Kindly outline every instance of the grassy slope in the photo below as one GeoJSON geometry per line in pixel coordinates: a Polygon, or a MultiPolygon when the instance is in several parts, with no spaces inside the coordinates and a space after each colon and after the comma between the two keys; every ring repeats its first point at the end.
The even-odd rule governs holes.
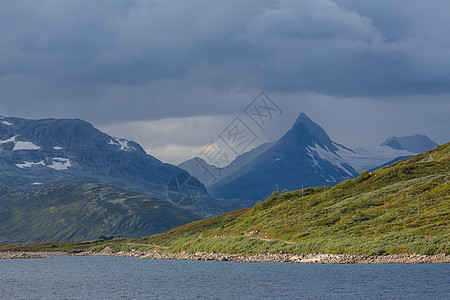
{"type": "Polygon", "coordinates": [[[174,227],[200,219],[196,215],[166,202],[150,197],[104,185],[96,184],[80,184],[44,189],[37,192],[31,192],[0,190],[0,243],[34,243],[46,241],[79,241],[92,240],[104,235],[113,235],[117,237],[140,237],[162,232],[174,227]]]}
{"type": "Polygon", "coordinates": [[[140,240],[139,243],[149,243],[169,246],[170,251],[248,253],[280,252],[293,253],[327,252],[332,253],[360,253],[375,254],[412,252],[425,254],[450,253],[450,142],[430,151],[426,152],[371,173],[364,172],[357,178],[345,181],[332,188],[309,188],[302,191],[285,192],[279,195],[275,193],[265,201],[257,204],[251,209],[240,210],[217,217],[188,224],[165,233],[140,240]],[[275,240],[265,241],[260,238],[275,240]]]}
{"type": "Polygon", "coordinates": [[[277,252],[292,253],[309,253],[313,252],[382,254],[387,253],[418,253],[425,254],[450,253],[450,142],[432,150],[394,164],[371,173],[364,172],[357,178],[345,181],[331,188],[312,188],[279,194],[275,193],[265,201],[257,204],[252,208],[240,210],[209,219],[193,222],[161,234],[135,240],[117,240],[105,242],[76,243],[64,244],[48,243],[29,246],[0,246],[0,250],[57,250],[70,251],[101,250],[107,243],[114,251],[135,249],[146,250],[151,249],[153,244],[168,246],[170,251],[239,253],[244,254],[277,252]]]}

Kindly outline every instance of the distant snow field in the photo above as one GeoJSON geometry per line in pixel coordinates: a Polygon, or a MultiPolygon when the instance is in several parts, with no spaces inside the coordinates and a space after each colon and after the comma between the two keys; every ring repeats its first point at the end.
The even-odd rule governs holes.
{"type": "Polygon", "coordinates": [[[412,156],[415,154],[406,150],[397,150],[387,146],[372,146],[354,149],[350,151],[336,144],[339,149],[337,153],[342,159],[346,163],[350,165],[359,173],[367,169],[368,170],[377,167],[390,161],[396,158],[403,156],[412,156]]]}
{"type": "Polygon", "coordinates": [[[397,150],[387,146],[372,146],[354,149],[352,150],[335,143],[332,143],[339,149],[335,152],[330,151],[326,146],[324,148],[316,144],[312,147],[307,147],[307,151],[312,160],[313,164],[321,168],[314,155],[317,155],[321,158],[328,161],[337,167],[344,170],[351,175],[346,166],[347,165],[351,166],[357,173],[377,167],[394,159],[403,156],[411,156],[415,154],[405,150],[397,150]]]}

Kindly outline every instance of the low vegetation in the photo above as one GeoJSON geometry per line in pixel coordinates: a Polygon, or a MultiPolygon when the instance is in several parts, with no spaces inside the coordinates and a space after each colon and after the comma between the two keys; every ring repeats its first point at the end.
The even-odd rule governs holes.
{"type": "Polygon", "coordinates": [[[187,224],[164,233],[140,239],[104,241],[70,244],[42,244],[31,246],[0,246],[0,250],[47,250],[52,248],[59,251],[101,251],[108,244],[114,252],[133,249],[148,250],[158,245],[168,247],[160,250],[174,252],[213,252],[246,254],[265,253],[291,253],[295,254],[319,252],[326,253],[363,253],[373,255],[401,253],[437,254],[450,252],[450,142],[432,150],[372,172],[364,171],[359,177],[345,181],[331,188],[309,188],[290,192],[274,193],[264,201],[258,203],[252,208],[235,211],[216,217],[187,224]]]}
{"type": "Polygon", "coordinates": [[[257,204],[251,209],[237,211],[207,220],[203,220],[173,229],[165,233],[140,240],[139,242],[164,245],[169,247],[169,251],[245,253],[255,253],[274,252],[297,253],[325,252],[330,253],[365,253],[369,254],[416,253],[427,254],[450,253],[450,143],[435,149],[399,162],[371,173],[365,171],[357,178],[345,181],[331,188],[311,188],[279,194],[275,192],[266,200],[257,204]]]}

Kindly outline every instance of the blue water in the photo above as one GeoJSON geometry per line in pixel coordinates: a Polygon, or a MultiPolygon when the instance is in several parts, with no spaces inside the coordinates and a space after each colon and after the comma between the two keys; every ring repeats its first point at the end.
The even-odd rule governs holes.
{"type": "Polygon", "coordinates": [[[104,257],[80,257],[59,256],[45,259],[13,260],[0,260],[0,299],[7,299],[379,299],[450,299],[450,264],[332,265],[297,264],[281,263],[247,263],[200,261],[162,260],[147,260],[136,258],[104,257]]]}

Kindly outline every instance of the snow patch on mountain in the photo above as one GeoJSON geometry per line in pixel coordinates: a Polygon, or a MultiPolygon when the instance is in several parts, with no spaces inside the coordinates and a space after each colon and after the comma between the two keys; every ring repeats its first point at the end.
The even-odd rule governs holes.
{"type": "Polygon", "coordinates": [[[125,139],[121,138],[114,138],[114,140],[111,139],[108,144],[115,145],[119,146],[121,151],[132,151],[137,149],[133,147],[128,145],[129,141],[125,139]]]}
{"type": "Polygon", "coordinates": [[[50,159],[52,160],[51,164],[47,164],[42,160],[39,162],[35,162],[25,161],[24,163],[16,164],[15,164],[17,167],[22,169],[37,166],[45,166],[49,168],[51,168],[55,170],[65,170],[72,166],[71,161],[67,158],[63,158],[58,157],[50,159]]]}
{"type": "Polygon", "coordinates": [[[2,121],[2,124],[9,126],[12,126],[13,124],[7,121],[2,121]]]}
{"type": "Polygon", "coordinates": [[[55,157],[57,158],[52,158],[52,164],[47,166],[48,167],[57,170],[65,170],[72,166],[70,160],[67,158],[63,158],[55,157]]]}
{"type": "Polygon", "coordinates": [[[22,150],[38,150],[42,147],[36,145],[31,142],[21,141],[16,141],[14,146],[13,151],[22,150]]]}
{"type": "Polygon", "coordinates": [[[4,140],[0,140],[0,144],[15,143],[14,146],[13,151],[22,150],[37,150],[41,149],[41,147],[36,145],[31,142],[23,141],[16,141],[17,135],[12,137],[11,137],[8,139],[4,140]]]}
{"type": "Polygon", "coordinates": [[[45,165],[44,161],[37,162],[37,163],[25,161],[23,164],[15,164],[17,167],[23,169],[23,168],[27,168],[40,165],[42,166],[46,166],[45,165]]]}
{"type": "Polygon", "coordinates": [[[53,149],[58,150],[63,150],[64,148],[59,146],[55,146],[54,148],[53,146],[53,149]]]}
{"type": "Polygon", "coordinates": [[[322,169],[320,165],[316,159],[315,158],[314,153],[312,149],[309,148],[311,147],[307,147],[306,150],[307,150],[307,154],[309,155],[314,166],[318,167],[318,168],[322,169]]]}
{"type": "Polygon", "coordinates": [[[15,140],[17,136],[14,136],[6,140],[0,140],[0,144],[4,144],[9,143],[17,141],[15,140]]]}
{"type": "Polygon", "coordinates": [[[314,143],[314,146],[311,146],[307,147],[307,149],[308,153],[313,160],[314,165],[321,167],[317,161],[314,156],[314,153],[318,155],[321,159],[328,161],[335,166],[345,171],[350,176],[354,176],[353,174],[348,168],[345,161],[342,160],[340,156],[335,153],[331,151],[330,151],[328,147],[324,145],[325,148],[324,148],[320,146],[316,143],[314,143]]]}
{"type": "Polygon", "coordinates": [[[350,175],[352,174],[347,166],[351,166],[357,173],[361,173],[362,171],[375,168],[399,157],[413,156],[415,154],[406,150],[397,150],[387,146],[372,146],[354,149],[352,150],[336,143],[332,143],[339,149],[335,152],[331,151],[327,146],[322,147],[315,143],[314,146],[306,147],[308,155],[309,155],[314,166],[321,168],[320,163],[316,160],[316,155],[322,159],[328,161],[337,167],[343,170],[350,175]]]}

